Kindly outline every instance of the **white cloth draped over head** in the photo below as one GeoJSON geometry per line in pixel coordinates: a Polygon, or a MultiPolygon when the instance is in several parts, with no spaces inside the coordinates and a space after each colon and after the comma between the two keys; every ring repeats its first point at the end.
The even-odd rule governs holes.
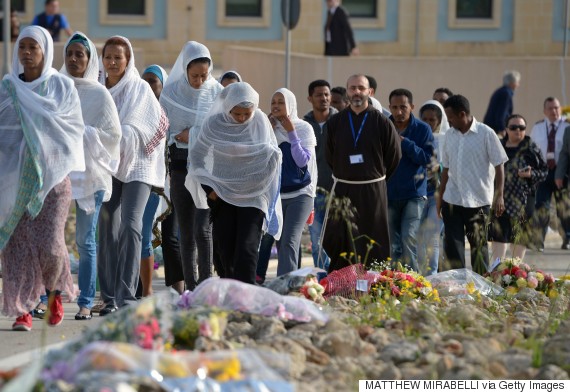
{"type": "Polygon", "coordinates": [[[217,82],[222,83],[223,79],[228,78],[233,74],[236,76],[237,76],[237,81],[242,83],[243,79],[241,76],[237,71],[233,70],[227,70],[229,71],[225,71],[219,78],[217,82]]]}
{"type": "Polygon", "coordinates": [[[95,207],[94,196],[95,192],[103,190],[104,194],[103,201],[109,201],[112,190],[112,176],[118,168],[119,160],[121,133],[121,126],[115,104],[108,90],[98,82],[99,72],[99,61],[95,45],[86,35],[78,31],[70,37],[64,47],[64,64],[59,72],[73,79],[79,95],[85,128],[83,142],[84,146],[86,170],[82,172],[73,171],[70,175],[72,186],[72,198],[77,200],[78,206],[88,214],[94,213],[95,207]],[[66,51],[72,40],[78,36],[82,38],[84,43],[88,45],[89,57],[87,68],[82,78],[77,78],[70,75],[66,66],[66,51]]]}
{"type": "MultiPolygon", "coordinates": [[[[311,179],[311,184],[299,191],[287,195],[293,197],[304,192],[313,197],[316,195],[316,187],[318,175],[317,168],[315,147],[317,143],[313,128],[309,123],[303,120],[298,117],[296,97],[291,91],[286,88],[279,88],[274,94],[281,93],[284,97],[287,113],[301,142],[301,146],[310,151],[311,156],[307,165],[311,179]]],[[[278,121],[274,129],[278,144],[279,145],[284,142],[290,143],[288,133],[278,121]]]]}
{"type": "MultiPolygon", "coordinates": [[[[160,187],[164,187],[165,170],[160,161],[164,162],[163,148],[159,146],[151,149],[150,154],[147,146],[153,145],[160,130],[159,126],[162,113],[161,107],[148,83],[141,78],[135,66],[134,52],[131,43],[127,38],[120,36],[114,36],[109,39],[118,39],[126,43],[130,52],[130,57],[124,74],[117,84],[108,89],[116,105],[120,119],[122,136],[120,150],[120,164],[114,176],[122,182],[138,181],[160,187]]],[[[100,83],[105,85],[107,74],[100,62],[100,83]]]]}
{"type": "MultiPolygon", "coordinates": [[[[259,95],[248,83],[238,82],[227,86],[220,94],[204,122],[201,131],[189,151],[188,177],[200,184],[210,186],[223,201],[239,207],[254,207],[263,211],[268,221],[272,220],[279,196],[281,165],[281,153],[268,118],[258,107],[259,95]],[[243,123],[237,123],[229,113],[234,107],[245,102],[252,105],[254,112],[251,118],[243,123]]],[[[279,236],[277,228],[269,226],[268,231],[273,235],[279,236]]],[[[207,205],[197,205],[198,208],[207,208],[207,205]]],[[[194,200],[202,200],[193,194],[194,200]]],[[[277,211],[281,212],[280,205],[277,211]]]]}
{"type": "Polygon", "coordinates": [[[441,112],[442,116],[441,122],[437,130],[433,135],[438,147],[438,160],[441,161],[443,146],[445,143],[445,134],[450,127],[445,111],[443,107],[439,101],[431,99],[423,103],[421,107],[419,113],[421,113],[423,107],[429,104],[437,106],[441,112]]]}
{"type": "Polygon", "coordinates": [[[190,146],[195,139],[205,117],[218,94],[223,88],[211,75],[213,64],[209,50],[206,46],[195,41],[190,41],[185,44],[176,61],[161,94],[160,101],[167,113],[170,124],[168,140],[168,145],[175,144],[179,148],[189,148],[188,144],[176,140],[174,137],[189,127],[189,134],[190,146]],[[197,89],[193,88],[188,81],[187,68],[190,62],[200,58],[206,58],[210,60],[207,80],[197,89]]]}
{"type": "Polygon", "coordinates": [[[23,214],[27,212],[34,217],[40,212],[44,199],[51,189],[62,181],[72,170],[85,170],[83,147],[83,139],[84,127],[78,95],[72,81],[52,68],[53,54],[53,41],[48,31],[38,26],[28,26],[22,30],[14,46],[12,72],[4,76],[0,90],[0,248],[2,249],[23,214]],[[38,43],[43,54],[43,68],[39,78],[31,82],[22,81],[19,76],[23,71],[23,67],[20,63],[18,53],[19,43],[24,38],[31,38],[38,43]]]}

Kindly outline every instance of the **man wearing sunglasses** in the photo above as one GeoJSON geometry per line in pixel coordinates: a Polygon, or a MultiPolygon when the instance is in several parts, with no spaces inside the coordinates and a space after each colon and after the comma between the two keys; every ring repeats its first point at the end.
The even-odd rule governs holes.
{"type": "MultiPolygon", "coordinates": [[[[555,183],[555,173],[558,164],[566,126],[568,126],[566,120],[561,113],[561,106],[559,100],[554,97],[549,97],[545,99],[543,107],[545,118],[534,125],[530,136],[539,147],[548,166],[548,174],[545,180],[538,185],[536,193],[536,210],[534,219],[537,226],[542,228],[542,237],[537,239],[536,245],[539,251],[544,251],[544,242],[549,223],[550,215],[549,211],[552,194],[555,198],[557,215],[560,220],[563,233],[561,233],[563,240],[561,248],[563,249],[570,250],[570,220],[568,208],[568,193],[561,191],[555,183]]],[[[561,185],[565,187],[567,183],[567,178],[561,185]]]]}

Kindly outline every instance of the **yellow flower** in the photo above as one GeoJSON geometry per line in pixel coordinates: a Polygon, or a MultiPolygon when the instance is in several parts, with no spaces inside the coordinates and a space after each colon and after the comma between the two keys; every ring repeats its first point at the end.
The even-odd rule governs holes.
{"type": "Polygon", "coordinates": [[[557,290],[556,289],[552,289],[548,291],[548,297],[551,299],[557,298],[559,294],[557,290]]]}
{"type": "Polygon", "coordinates": [[[347,252],[342,252],[338,255],[341,257],[346,257],[347,256],[347,252]]]}
{"type": "Polygon", "coordinates": [[[466,287],[467,289],[468,294],[472,294],[476,291],[474,282],[469,282],[466,287]]]}
{"type": "Polygon", "coordinates": [[[537,280],[540,282],[542,282],[544,279],[544,275],[542,273],[538,272],[537,271],[536,276],[537,280]]]}
{"type": "Polygon", "coordinates": [[[527,283],[526,279],[521,277],[516,280],[516,283],[517,287],[522,288],[523,288],[527,287],[527,283]]]}
{"type": "Polygon", "coordinates": [[[508,295],[513,295],[517,293],[518,292],[518,288],[513,286],[508,286],[506,289],[507,296],[508,295]]]}

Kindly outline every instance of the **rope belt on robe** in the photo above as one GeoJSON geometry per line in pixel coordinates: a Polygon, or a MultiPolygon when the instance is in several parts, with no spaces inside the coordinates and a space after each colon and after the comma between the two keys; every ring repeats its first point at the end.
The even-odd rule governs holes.
{"type": "Polygon", "coordinates": [[[355,181],[349,180],[339,179],[332,175],[333,180],[333,184],[331,190],[329,194],[329,198],[327,201],[325,212],[325,216],[323,222],[322,229],[319,237],[318,244],[319,249],[317,263],[318,268],[321,266],[322,244],[326,228],[328,221],[328,217],[330,208],[334,195],[334,191],[338,182],[353,185],[363,185],[370,184],[382,181],[386,179],[385,174],[381,177],[375,179],[359,181],[355,181]]]}

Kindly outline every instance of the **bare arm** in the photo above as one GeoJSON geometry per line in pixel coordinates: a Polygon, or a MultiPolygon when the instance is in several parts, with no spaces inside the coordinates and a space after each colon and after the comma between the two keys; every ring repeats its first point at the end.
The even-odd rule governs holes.
{"type": "Polygon", "coordinates": [[[499,164],[501,165],[495,166],[495,186],[493,206],[495,213],[497,217],[502,215],[505,209],[503,193],[504,187],[504,164],[499,164]]]}

